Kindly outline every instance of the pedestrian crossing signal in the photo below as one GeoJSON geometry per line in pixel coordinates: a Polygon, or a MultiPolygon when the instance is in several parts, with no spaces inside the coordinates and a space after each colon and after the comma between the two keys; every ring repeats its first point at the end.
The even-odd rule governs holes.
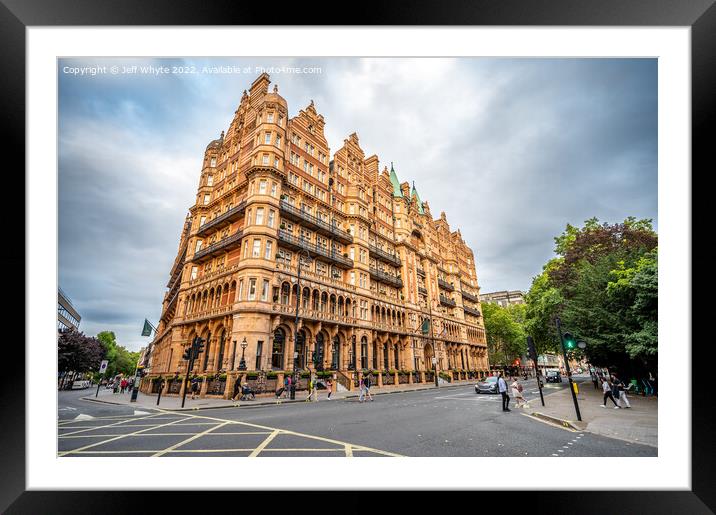
{"type": "Polygon", "coordinates": [[[567,350],[572,350],[576,347],[576,343],[575,339],[571,333],[565,333],[563,338],[564,342],[564,345],[567,350]]]}

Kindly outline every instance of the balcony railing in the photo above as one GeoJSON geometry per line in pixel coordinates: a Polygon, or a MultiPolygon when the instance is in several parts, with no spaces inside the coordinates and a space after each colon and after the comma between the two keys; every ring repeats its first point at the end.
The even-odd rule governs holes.
{"type": "Polygon", "coordinates": [[[213,257],[223,252],[235,247],[239,246],[243,234],[241,230],[237,230],[235,233],[216,242],[211,245],[196,252],[192,258],[192,261],[196,262],[200,262],[206,258],[213,257]]]}
{"type": "Polygon", "coordinates": [[[354,265],[352,260],[343,256],[339,253],[315,244],[302,238],[298,238],[284,230],[278,230],[278,236],[279,240],[290,247],[298,249],[304,249],[328,259],[334,262],[339,266],[346,268],[353,268],[354,265]]]}
{"type": "Polygon", "coordinates": [[[369,245],[369,253],[375,257],[394,266],[400,266],[401,264],[400,258],[397,256],[389,253],[373,245],[369,245]]]}
{"type": "Polygon", "coordinates": [[[218,229],[225,225],[227,225],[238,218],[245,210],[246,206],[246,200],[242,201],[236,206],[230,209],[224,213],[209,221],[200,226],[197,231],[196,234],[200,236],[205,234],[214,229],[218,229]]]}
{"type": "Polygon", "coordinates": [[[425,272],[423,268],[417,267],[416,270],[418,274],[424,277],[425,277],[425,272]]]}
{"type": "Polygon", "coordinates": [[[463,306],[465,313],[467,313],[477,317],[481,317],[481,312],[478,310],[467,306],[463,306]]]}
{"type": "Polygon", "coordinates": [[[473,295],[470,293],[463,290],[461,292],[463,298],[474,302],[479,302],[479,301],[478,297],[473,295]]]}
{"type": "Polygon", "coordinates": [[[418,287],[418,292],[424,295],[427,295],[427,291],[426,289],[422,287],[418,287]]]}
{"type": "Polygon", "coordinates": [[[454,291],[454,286],[446,281],[442,279],[438,278],[438,284],[440,287],[449,291],[454,291]]]}
{"type": "Polygon", "coordinates": [[[280,200],[280,208],[286,217],[298,221],[304,222],[323,234],[327,235],[343,243],[352,243],[353,239],[350,233],[323,220],[307,212],[293,206],[284,200],[280,200]]]}
{"type": "Polygon", "coordinates": [[[439,296],[440,300],[440,303],[448,306],[455,307],[456,305],[455,301],[449,298],[442,295],[439,296]]]}
{"type": "Polygon", "coordinates": [[[371,276],[378,280],[392,285],[398,288],[403,288],[403,282],[399,277],[391,275],[374,268],[370,268],[369,272],[371,276]]]}

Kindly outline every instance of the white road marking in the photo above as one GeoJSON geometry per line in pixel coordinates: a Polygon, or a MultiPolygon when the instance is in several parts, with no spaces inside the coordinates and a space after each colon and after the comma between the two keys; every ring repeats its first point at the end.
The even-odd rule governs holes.
{"type": "Polygon", "coordinates": [[[275,430],[257,447],[254,450],[248,457],[256,457],[280,432],[279,430],[275,430]]]}
{"type": "Polygon", "coordinates": [[[200,433],[197,433],[191,437],[165,449],[165,450],[155,454],[151,457],[156,457],[161,456],[166,453],[174,450],[213,431],[230,423],[225,421],[224,423],[216,425],[200,433]]]}
{"type": "Polygon", "coordinates": [[[94,418],[93,416],[84,414],[81,414],[76,417],[72,420],[93,420],[94,418]]]}

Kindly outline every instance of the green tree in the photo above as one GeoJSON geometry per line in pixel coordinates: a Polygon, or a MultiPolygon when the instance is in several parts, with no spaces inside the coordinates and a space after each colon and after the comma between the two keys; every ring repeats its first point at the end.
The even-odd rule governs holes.
{"type": "Polygon", "coordinates": [[[58,370],[61,372],[78,372],[82,373],[98,369],[100,364],[102,353],[101,346],[97,339],[87,336],[73,328],[61,331],[58,340],[58,370]]]}
{"type": "Polygon", "coordinates": [[[494,303],[483,303],[482,309],[487,337],[488,349],[491,363],[498,365],[510,365],[514,359],[525,353],[526,343],[526,336],[523,325],[517,320],[524,319],[524,308],[504,308],[494,303]]]}
{"type": "Polygon", "coordinates": [[[631,217],[621,223],[611,224],[601,223],[595,218],[585,221],[583,228],[568,225],[563,233],[555,239],[555,252],[557,256],[545,265],[541,274],[533,279],[533,283],[526,297],[526,330],[534,339],[539,352],[559,349],[554,320],[559,315],[564,329],[587,341],[586,356],[593,365],[616,367],[623,373],[643,373],[644,367],[653,367],[657,353],[657,327],[658,267],[656,258],[658,239],[650,220],[641,220],[631,217]]]}
{"type": "Polygon", "coordinates": [[[112,377],[120,373],[126,375],[130,375],[134,373],[140,352],[131,352],[117,343],[115,333],[111,331],[103,331],[96,335],[104,350],[104,359],[108,360],[108,364],[106,374],[107,377],[112,377]]]}

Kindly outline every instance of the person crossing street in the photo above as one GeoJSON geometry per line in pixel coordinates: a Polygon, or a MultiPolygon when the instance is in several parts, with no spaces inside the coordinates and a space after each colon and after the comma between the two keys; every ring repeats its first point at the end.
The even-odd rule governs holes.
{"type": "Polygon", "coordinates": [[[502,397],[502,410],[507,412],[511,411],[508,406],[510,398],[508,394],[508,386],[501,373],[498,376],[497,385],[498,383],[498,390],[502,397]]]}

